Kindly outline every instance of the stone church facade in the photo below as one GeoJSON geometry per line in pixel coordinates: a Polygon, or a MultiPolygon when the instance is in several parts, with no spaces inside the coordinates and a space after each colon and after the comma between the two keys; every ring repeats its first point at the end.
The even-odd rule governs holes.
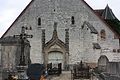
{"type": "Polygon", "coordinates": [[[33,38],[29,39],[31,47],[30,54],[30,58],[32,63],[43,63],[47,64],[52,62],[54,64],[58,63],[62,63],[63,70],[66,66],[71,66],[81,61],[81,60],[87,63],[92,67],[96,67],[97,65],[98,60],[101,55],[105,55],[108,57],[109,61],[119,62],[120,61],[119,44],[119,35],[114,29],[110,28],[114,26],[112,26],[108,25],[104,19],[117,19],[111,11],[113,11],[107,6],[102,15],[96,14],[98,13],[97,9],[95,12],[85,1],[81,0],[32,0],[28,5],[13,23],[8,29],[2,37],[3,38],[7,37],[8,36],[12,36],[18,34],[20,34],[21,27],[24,26],[32,27],[32,31],[28,31],[25,33],[32,34],[33,38]],[[110,11],[110,18],[109,16],[104,14],[106,10],[106,9],[110,11]]]}

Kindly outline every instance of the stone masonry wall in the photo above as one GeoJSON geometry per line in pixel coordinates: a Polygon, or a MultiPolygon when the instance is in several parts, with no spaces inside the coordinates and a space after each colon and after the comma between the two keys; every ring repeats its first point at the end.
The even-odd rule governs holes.
{"type": "Polygon", "coordinates": [[[41,42],[42,34],[42,29],[45,29],[46,42],[48,42],[52,37],[53,30],[53,26],[54,22],[58,22],[58,28],[57,26],[58,35],[59,39],[65,42],[65,29],[69,29],[69,35],[70,37],[69,42],[70,40],[69,45],[70,49],[69,50],[69,63],[72,64],[78,62],[84,58],[86,62],[87,61],[88,61],[92,63],[96,63],[96,61],[98,61],[93,59],[97,59],[100,53],[98,50],[97,53],[92,49],[92,44],[91,33],[89,33],[89,31],[85,33],[82,31],[81,26],[82,26],[84,21],[87,21],[91,23],[98,32],[97,41],[103,49],[106,48],[111,48],[109,49],[118,48],[119,46],[117,38],[115,41],[114,36],[114,34],[102,20],[97,17],[94,13],[86,4],[81,1],[83,0],[34,0],[31,4],[12,26],[6,34],[5,36],[13,35],[15,34],[19,34],[22,26],[30,26],[32,27],[32,31],[28,31],[26,32],[33,35],[33,37],[32,39],[28,39],[30,40],[31,48],[31,57],[32,63],[43,63],[42,46],[42,40],[41,42]],[[100,37],[99,37],[101,29],[104,29],[106,32],[106,39],[105,41],[101,41],[100,37]],[[71,16],[74,16],[75,20],[75,24],[73,25],[71,25],[71,16]],[[37,22],[38,18],[41,18],[41,24],[39,27],[37,22]],[[95,58],[91,57],[93,56],[97,58],[95,58]],[[90,44],[89,45],[89,46],[86,45],[90,44]],[[95,55],[97,56],[94,56],[95,55]]]}

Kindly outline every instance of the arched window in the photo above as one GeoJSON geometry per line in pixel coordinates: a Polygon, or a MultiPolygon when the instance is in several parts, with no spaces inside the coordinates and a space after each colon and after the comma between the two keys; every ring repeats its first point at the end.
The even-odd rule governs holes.
{"type": "Polygon", "coordinates": [[[75,24],[75,20],[73,15],[71,18],[71,24],[75,24]]]}
{"type": "Polygon", "coordinates": [[[100,34],[101,40],[105,40],[106,38],[106,33],[104,29],[103,28],[100,32],[100,34]]]}
{"type": "Polygon", "coordinates": [[[38,26],[41,26],[41,18],[38,18],[38,26]]]}

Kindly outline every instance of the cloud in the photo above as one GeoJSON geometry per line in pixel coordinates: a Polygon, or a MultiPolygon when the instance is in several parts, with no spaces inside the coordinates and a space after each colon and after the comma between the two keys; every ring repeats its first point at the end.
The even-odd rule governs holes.
{"type": "Polygon", "coordinates": [[[0,12],[1,10],[0,15],[0,19],[1,17],[0,22],[0,36],[3,34],[14,21],[17,17],[22,11],[25,7],[26,5],[27,7],[27,4],[32,0],[21,0],[23,1],[19,0],[6,0],[8,1],[4,0],[0,0],[1,5],[0,6],[0,12]]]}
{"type": "MultiPolygon", "coordinates": [[[[14,21],[17,17],[27,5],[31,0],[0,0],[0,12],[1,10],[0,15],[0,35],[2,33],[3,34],[6,30],[14,21]]],[[[117,17],[118,18],[120,19],[120,10],[119,12],[120,7],[119,2],[120,4],[120,0],[85,0],[92,8],[96,9],[100,9],[103,8],[101,9],[105,8],[105,7],[108,3],[109,5],[117,17]]]]}
{"type": "Polygon", "coordinates": [[[17,13],[15,9],[10,9],[8,10],[1,11],[3,12],[0,14],[1,20],[0,18],[0,22],[1,26],[5,27],[5,25],[7,26],[11,25],[9,24],[13,22],[10,21],[13,21],[13,18],[14,20],[17,15],[17,13]],[[13,17],[13,15],[14,15],[14,16],[13,17]]]}
{"type": "Polygon", "coordinates": [[[120,0],[84,0],[94,9],[104,9],[106,6],[108,4],[118,19],[120,19],[120,4],[119,6],[120,0]]]}
{"type": "Polygon", "coordinates": [[[110,7],[118,19],[120,20],[120,4],[119,6],[120,0],[118,0],[112,1],[114,0],[109,0],[108,3],[110,7]]]}
{"type": "Polygon", "coordinates": [[[17,12],[13,9],[9,9],[9,10],[6,11],[6,10],[1,13],[0,16],[1,20],[0,18],[0,36],[6,31],[13,21],[13,19],[14,21],[17,16],[17,12]],[[14,15],[14,16],[13,17],[13,15],[14,15]]]}
{"type": "Polygon", "coordinates": [[[96,9],[100,9],[103,8],[101,9],[105,8],[105,7],[107,4],[108,3],[107,0],[85,0],[92,8],[96,9]]]}

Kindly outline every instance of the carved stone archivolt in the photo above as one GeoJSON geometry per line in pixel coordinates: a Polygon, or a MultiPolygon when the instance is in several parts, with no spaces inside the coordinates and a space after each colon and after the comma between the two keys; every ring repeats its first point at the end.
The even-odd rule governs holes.
{"type": "Polygon", "coordinates": [[[42,39],[43,41],[43,47],[42,45],[43,49],[42,47],[43,51],[44,59],[44,63],[46,66],[49,62],[48,59],[48,55],[53,52],[58,52],[62,54],[63,58],[62,63],[64,69],[65,65],[66,63],[67,65],[68,58],[67,54],[69,53],[69,35],[68,30],[64,30],[66,31],[66,35],[64,36],[66,36],[65,41],[65,43],[58,38],[57,31],[57,24],[55,21],[54,26],[54,28],[53,35],[51,39],[51,40],[46,43],[45,44],[45,33],[43,31],[43,37],[42,38],[44,38],[44,39],[42,39]]]}

